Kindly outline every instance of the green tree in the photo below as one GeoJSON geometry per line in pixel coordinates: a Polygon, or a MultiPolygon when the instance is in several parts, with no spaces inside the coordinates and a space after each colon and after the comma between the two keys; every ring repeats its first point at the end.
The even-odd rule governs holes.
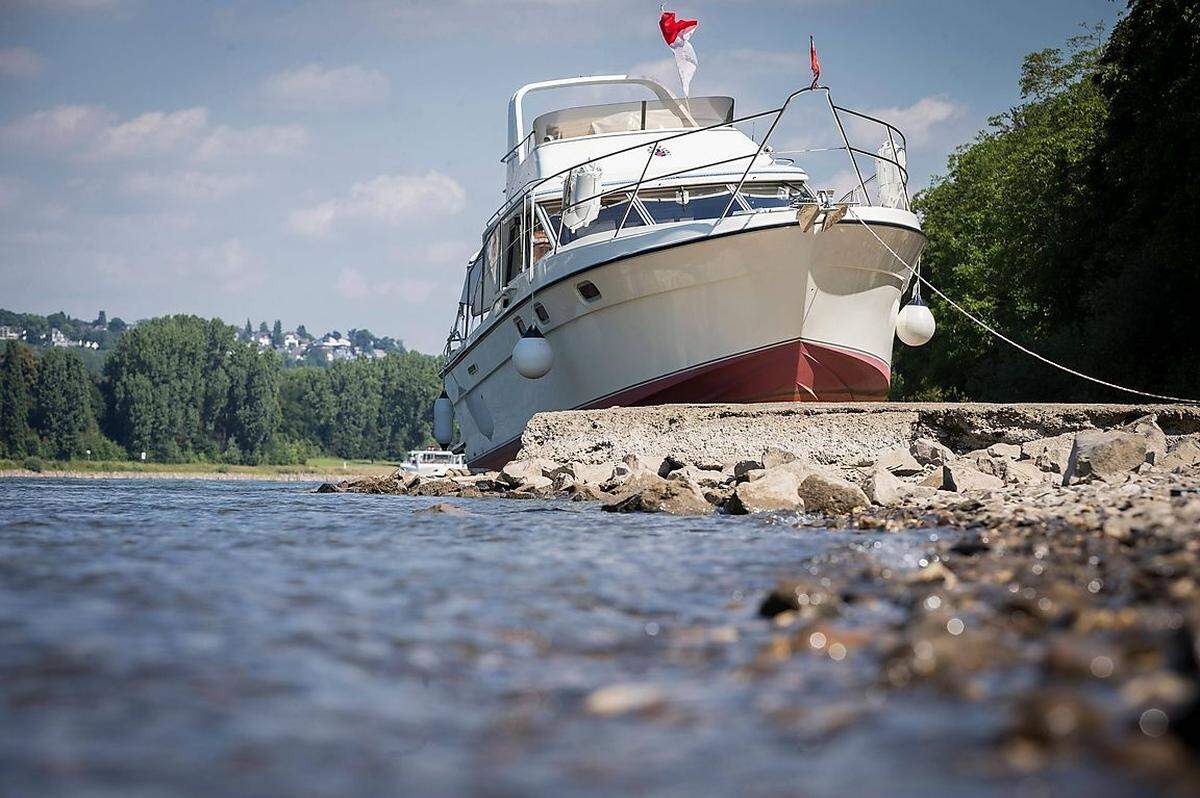
{"type": "Polygon", "coordinates": [[[278,318],[274,323],[271,334],[272,342],[272,346],[278,348],[283,346],[284,340],[283,328],[281,322],[278,318]]]}
{"type": "Polygon", "coordinates": [[[31,354],[28,348],[15,341],[8,341],[0,365],[0,448],[7,457],[20,457],[37,453],[37,440],[29,425],[32,385],[36,377],[31,354]]]}
{"type": "MultiPolygon", "coordinates": [[[[947,174],[915,197],[929,243],[923,258],[923,272],[932,282],[972,312],[1028,345],[1069,362],[1079,363],[1086,344],[1067,321],[1077,318],[1086,279],[1077,267],[1078,241],[1076,222],[1082,209],[1097,200],[1084,183],[1086,167],[1095,152],[1106,113],[1106,103],[1095,80],[1100,42],[1098,30],[1070,39],[1066,50],[1050,49],[1026,57],[1020,83],[1023,103],[990,120],[990,128],[950,157],[947,174]]],[[[1059,373],[1000,343],[933,296],[927,298],[938,319],[939,332],[925,348],[896,351],[894,398],[952,398],[990,400],[1057,398],[1076,387],[1059,373]]]]}
{"type": "Polygon", "coordinates": [[[1195,264],[1200,247],[1200,227],[1195,223],[1200,207],[1200,140],[1200,4],[1193,0],[1138,0],[1129,3],[1127,15],[1117,24],[1103,52],[1097,84],[1109,107],[1086,173],[1086,190],[1093,203],[1080,222],[1077,236],[1082,250],[1077,264],[1085,289],[1083,334],[1087,338],[1088,366],[1101,376],[1150,391],[1200,397],[1200,333],[1195,322],[1194,300],[1200,293],[1200,273],[1195,264]]]}
{"type": "Polygon", "coordinates": [[[92,380],[81,357],[69,350],[56,348],[44,352],[37,369],[37,380],[33,396],[33,419],[38,433],[42,439],[46,455],[60,459],[67,459],[84,453],[90,435],[94,435],[97,426],[91,398],[92,380]]]}

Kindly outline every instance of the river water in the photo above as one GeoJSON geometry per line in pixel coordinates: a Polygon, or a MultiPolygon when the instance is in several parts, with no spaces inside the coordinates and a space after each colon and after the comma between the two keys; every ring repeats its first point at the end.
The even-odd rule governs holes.
{"type": "Polygon", "coordinates": [[[79,796],[679,795],[904,795],[1121,794],[1127,785],[1078,770],[1027,777],[1003,772],[990,760],[998,718],[928,694],[878,694],[854,659],[799,658],[765,669],[760,660],[774,630],[756,614],[759,601],[774,582],[844,550],[881,558],[897,569],[915,568],[929,532],[879,534],[800,531],[785,519],[761,517],[687,519],[601,514],[595,505],[532,501],[457,500],[458,512],[431,512],[435,499],[310,492],[313,485],[209,481],[0,479],[0,794],[79,796]],[[609,695],[641,697],[630,712],[607,714],[588,695],[615,684],[609,695]]]}

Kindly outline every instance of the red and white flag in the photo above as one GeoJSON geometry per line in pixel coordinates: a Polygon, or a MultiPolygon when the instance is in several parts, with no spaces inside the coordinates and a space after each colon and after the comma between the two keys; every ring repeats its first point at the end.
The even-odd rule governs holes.
{"type": "Polygon", "coordinates": [[[813,76],[813,80],[810,88],[813,89],[817,88],[821,72],[821,67],[815,47],[814,37],[810,35],[810,65],[813,76]]]}
{"type": "Polygon", "coordinates": [[[698,63],[695,51],[690,42],[691,37],[698,27],[698,20],[677,19],[675,13],[663,11],[660,20],[660,29],[667,45],[672,48],[680,77],[685,98],[689,93],[691,80],[695,73],[698,63]]]}

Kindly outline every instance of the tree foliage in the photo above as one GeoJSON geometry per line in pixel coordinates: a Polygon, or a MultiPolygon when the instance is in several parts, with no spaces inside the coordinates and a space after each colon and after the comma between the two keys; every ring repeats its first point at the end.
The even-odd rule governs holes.
{"type": "Polygon", "coordinates": [[[45,352],[38,365],[36,383],[33,396],[34,423],[42,442],[44,454],[59,459],[67,459],[84,454],[98,431],[92,394],[94,387],[90,376],[82,359],[72,351],[55,348],[45,352]]]}
{"type": "Polygon", "coordinates": [[[17,457],[36,452],[36,439],[29,424],[31,399],[36,370],[30,349],[11,339],[6,345],[0,365],[0,453],[10,457],[17,457]]]}
{"type": "MultiPolygon", "coordinates": [[[[923,257],[923,274],[967,309],[1025,343],[1037,342],[1070,359],[1072,343],[1060,333],[1058,322],[1072,316],[1079,299],[1079,275],[1074,269],[1060,273],[1051,266],[1072,259],[1072,224],[1079,206],[1088,202],[1083,169],[1096,146],[1106,106],[1093,80],[1100,46],[1092,36],[1072,38],[1066,50],[1046,50],[1026,57],[1021,78],[1023,103],[990,120],[990,128],[950,157],[947,174],[914,200],[930,243],[923,257]]],[[[908,398],[1035,398],[1051,375],[1030,366],[1026,357],[1000,343],[934,297],[927,298],[940,323],[938,334],[925,348],[897,353],[898,391],[908,398]]]]}
{"type": "MultiPolygon", "coordinates": [[[[1106,43],[1095,29],[1068,42],[1065,48],[1040,51],[1025,58],[1020,84],[1022,104],[991,120],[989,128],[950,158],[947,174],[915,198],[929,241],[924,260],[925,276],[966,308],[1037,352],[1106,380],[1161,393],[1200,396],[1200,352],[1191,304],[1200,287],[1200,275],[1193,263],[1200,236],[1193,220],[1200,205],[1200,140],[1200,5],[1193,0],[1134,0],[1106,43]]],[[[951,398],[997,400],[1097,400],[1129,397],[1065,374],[1000,343],[932,296],[929,301],[939,320],[939,333],[926,348],[898,352],[893,396],[900,398],[951,398]]]]}

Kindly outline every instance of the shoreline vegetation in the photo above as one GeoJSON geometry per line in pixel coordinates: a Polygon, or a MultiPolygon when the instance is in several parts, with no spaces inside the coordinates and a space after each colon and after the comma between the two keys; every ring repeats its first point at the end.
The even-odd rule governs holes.
{"type": "Polygon", "coordinates": [[[312,458],[301,464],[270,465],[234,465],[222,463],[162,463],[115,460],[80,460],[28,463],[0,458],[0,478],[154,479],[260,480],[265,481],[318,481],[330,479],[385,477],[399,469],[399,463],[364,460],[346,460],[338,458],[312,458]]]}

